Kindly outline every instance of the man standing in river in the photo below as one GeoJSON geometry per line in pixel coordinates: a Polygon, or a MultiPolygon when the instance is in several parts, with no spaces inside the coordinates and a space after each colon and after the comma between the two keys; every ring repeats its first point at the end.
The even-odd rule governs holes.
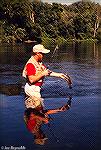
{"type": "Polygon", "coordinates": [[[43,99],[41,97],[40,91],[41,89],[41,85],[42,87],[44,77],[49,76],[59,77],[67,81],[70,88],[72,83],[70,77],[62,73],[58,73],[51,71],[48,69],[46,67],[42,62],[42,61],[44,54],[46,54],[50,52],[50,50],[44,48],[46,47],[42,46],[44,45],[38,44],[33,47],[33,52],[31,57],[27,62],[24,68],[23,73],[23,77],[27,78],[26,79],[26,81],[25,88],[24,88],[26,96],[25,103],[26,108],[30,108],[43,107],[43,99]]]}

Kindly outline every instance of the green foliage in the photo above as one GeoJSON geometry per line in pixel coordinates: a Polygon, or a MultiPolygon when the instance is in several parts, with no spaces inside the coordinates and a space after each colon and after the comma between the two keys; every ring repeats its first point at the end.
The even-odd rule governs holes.
{"type": "Polygon", "coordinates": [[[54,38],[50,38],[46,33],[43,33],[42,39],[43,43],[42,41],[43,45],[46,45],[46,48],[52,48],[50,49],[54,48],[55,43],[56,45],[56,40],[54,38]]]}
{"type": "Polygon", "coordinates": [[[61,46],[61,45],[66,43],[67,42],[64,38],[59,36],[57,39],[57,45],[61,46]]]}
{"type": "Polygon", "coordinates": [[[27,39],[32,40],[36,39],[40,36],[45,44],[46,45],[51,45],[55,42],[61,43],[72,39],[83,40],[95,37],[99,40],[101,39],[101,7],[100,5],[90,1],[80,1],[68,6],[60,4],[54,3],[53,4],[43,3],[39,0],[1,0],[0,3],[0,14],[1,18],[0,25],[0,42],[22,42],[27,39]],[[32,12],[33,14],[33,21],[31,18],[32,12]],[[97,25],[97,27],[95,30],[95,25],[97,25]],[[94,37],[94,33],[95,31],[95,35],[94,37]]]}
{"type": "Polygon", "coordinates": [[[14,33],[14,37],[19,41],[22,41],[26,35],[26,33],[25,29],[19,28],[17,28],[14,33]]]}

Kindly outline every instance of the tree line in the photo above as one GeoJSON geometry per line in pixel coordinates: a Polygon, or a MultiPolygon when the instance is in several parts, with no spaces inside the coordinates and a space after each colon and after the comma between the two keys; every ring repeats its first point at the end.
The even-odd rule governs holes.
{"type": "Polygon", "coordinates": [[[100,4],[89,1],[82,1],[84,0],[71,4],[73,5],[66,5],[54,3],[50,4],[48,3],[44,3],[39,0],[32,0],[34,1],[28,0],[1,0],[0,3],[0,43],[6,43],[4,42],[11,43],[16,43],[23,42],[29,40],[33,40],[31,41],[42,39],[43,41],[47,40],[58,41],[58,42],[66,40],[79,40],[96,39],[100,41],[101,41],[101,6],[100,4]]]}

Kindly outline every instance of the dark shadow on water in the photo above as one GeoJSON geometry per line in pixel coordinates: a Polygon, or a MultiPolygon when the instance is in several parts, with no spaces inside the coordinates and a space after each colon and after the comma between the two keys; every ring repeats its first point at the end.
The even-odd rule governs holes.
{"type": "Polygon", "coordinates": [[[0,93],[5,94],[10,96],[13,95],[19,95],[21,92],[22,84],[0,84],[0,93]]]}

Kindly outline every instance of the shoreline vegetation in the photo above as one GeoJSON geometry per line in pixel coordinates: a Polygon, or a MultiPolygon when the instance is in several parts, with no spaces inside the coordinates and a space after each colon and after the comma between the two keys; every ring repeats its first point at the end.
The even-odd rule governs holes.
{"type": "Polygon", "coordinates": [[[42,42],[45,46],[49,47],[53,44],[54,45],[59,45],[70,42],[81,42],[85,41],[90,42],[100,42],[101,40],[101,6],[100,4],[89,1],[80,1],[72,4],[68,6],[69,5],[65,5],[54,3],[50,4],[41,2],[40,0],[32,0],[34,1],[26,0],[20,0],[19,2],[15,0],[1,0],[0,3],[0,8],[1,12],[0,13],[1,17],[0,22],[0,44],[6,43],[10,44],[23,43],[31,44],[32,43],[40,43],[42,42]]]}

